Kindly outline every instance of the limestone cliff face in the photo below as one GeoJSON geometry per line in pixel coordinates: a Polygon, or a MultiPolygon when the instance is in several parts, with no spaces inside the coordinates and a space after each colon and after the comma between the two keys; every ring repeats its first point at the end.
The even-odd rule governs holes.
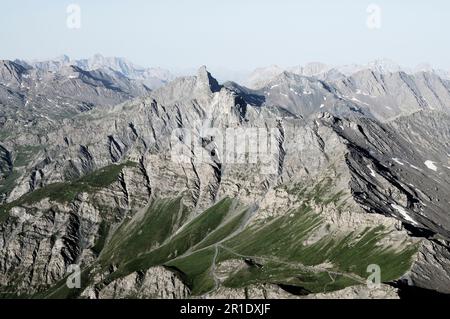
{"type": "Polygon", "coordinates": [[[414,70],[402,68],[391,61],[377,60],[367,65],[331,66],[316,63],[284,69],[276,66],[258,69],[250,75],[246,83],[253,91],[264,97],[263,105],[280,105],[297,116],[310,117],[319,111],[325,111],[340,116],[345,116],[354,113],[369,117],[375,118],[383,122],[393,120],[400,116],[409,115],[418,111],[437,111],[449,114],[450,97],[449,90],[450,85],[448,72],[425,67],[414,70]]]}
{"type": "Polygon", "coordinates": [[[188,298],[190,294],[189,288],[173,273],[163,267],[153,267],[144,272],[133,273],[125,277],[115,280],[99,291],[95,291],[93,288],[87,288],[80,296],[92,299],[112,299],[135,298],[171,299],[181,299],[188,298]]]}
{"type": "Polygon", "coordinates": [[[1,176],[16,174],[0,209],[0,293],[63,297],[67,266],[77,263],[83,271],[83,287],[75,293],[77,297],[98,298],[168,298],[238,296],[292,297],[284,287],[293,285],[316,297],[395,297],[395,291],[385,286],[376,292],[344,287],[365,284],[367,263],[387,262],[382,270],[386,283],[403,278],[421,287],[447,292],[444,283],[448,275],[448,245],[450,225],[446,195],[450,190],[446,133],[441,131],[450,121],[445,115],[436,122],[434,113],[422,112],[385,124],[360,116],[338,117],[325,111],[307,120],[279,106],[263,106],[253,92],[221,85],[202,67],[196,77],[179,78],[144,97],[110,107],[98,108],[67,119],[57,129],[41,133],[38,140],[6,140],[0,150],[1,176]],[[248,149],[234,158],[235,151],[222,138],[228,131],[235,139],[250,133],[267,137],[267,147],[251,160],[248,149]],[[410,136],[400,130],[407,125],[422,134],[410,136]],[[346,289],[331,295],[317,294],[341,289],[346,289]],[[248,282],[248,290],[238,286],[248,282]],[[37,147],[30,152],[30,142],[37,147]]]}
{"type": "Polygon", "coordinates": [[[329,293],[321,293],[310,295],[296,295],[289,292],[276,285],[258,285],[239,290],[222,288],[207,297],[222,299],[277,299],[399,299],[398,293],[396,289],[387,285],[381,285],[375,289],[370,289],[363,285],[350,287],[337,291],[329,293]]]}

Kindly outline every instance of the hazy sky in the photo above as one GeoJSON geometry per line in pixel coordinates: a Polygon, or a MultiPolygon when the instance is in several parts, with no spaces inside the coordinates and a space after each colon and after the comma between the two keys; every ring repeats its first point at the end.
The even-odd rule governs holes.
{"type": "Polygon", "coordinates": [[[422,62],[428,62],[437,67],[450,69],[450,1],[388,0],[384,1],[342,0],[301,1],[297,0],[228,0],[224,1],[204,0],[129,0],[125,1],[103,0],[54,1],[46,0],[0,0],[0,58],[12,59],[16,58],[37,59],[51,58],[65,53],[74,58],[86,57],[98,53],[108,56],[122,56],[144,66],[160,66],[170,68],[190,68],[205,64],[211,67],[239,70],[274,64],[286,66],[318,61],[333,64],[364,63],[377,58],[389,58],[406,66],[413,66],[422,62]],[[67,6],[75,2],[81,9],[81,29],[71,29],[67,27],[67,6]],[[381,10],[380,29],[369,29],[366,23],[369,14],[365,11],[371,3],[377,4],[381,10]]]}

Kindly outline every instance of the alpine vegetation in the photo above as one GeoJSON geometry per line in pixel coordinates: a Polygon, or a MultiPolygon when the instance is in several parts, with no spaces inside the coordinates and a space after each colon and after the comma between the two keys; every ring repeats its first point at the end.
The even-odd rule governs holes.
{"type": "Polygon", "coordinates": [[[90,59],[72,60],[66,56],[50,61],[0,61],[0,297],[10,298],[398,298],[403,288],[412,286],[446,294],[450,293],[450,128],[450,79],[436,70],[406,70],[384,61],[349,67],[333,67],[317,63],[299,67],[258,69],[241,84],[234,82],[219,83],[203,65],[194,75],[177,77],[159,68],[141,68],[122,58],[107,58],[97,55],[90,59]]]}

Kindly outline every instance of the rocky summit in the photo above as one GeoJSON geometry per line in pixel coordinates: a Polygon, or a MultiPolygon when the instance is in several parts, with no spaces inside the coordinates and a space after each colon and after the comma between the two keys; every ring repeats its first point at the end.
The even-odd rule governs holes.
{"type": "Polygon", "coordinates": [[[450,81],[434,70],[412,72],[376,62],[367,66],[333,68],[319,63],[284,70],[276,66],[255,71],[244,85],[232,82],[219,83],[203,66],[192,76],[174,78],[160,69],[142,69],[122,59],[97,57],[74,61],[67,57],[42,62],[0,61],[0,296],[9,298],[397,298],[409,287],[450,295],[450,81]]]}

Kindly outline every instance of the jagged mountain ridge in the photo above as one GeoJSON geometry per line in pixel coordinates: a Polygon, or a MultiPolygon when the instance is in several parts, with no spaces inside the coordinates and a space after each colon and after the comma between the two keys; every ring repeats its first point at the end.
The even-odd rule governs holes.
{"type": "MultiPolygon", "coordinates": [[[[63,279],[66,264],[80,262],[90,279],[79,294],[91,297],[130,296],[129,287],[142,292],[142,288],[133,282],[145,271],[161,273],[160,265],[182,274],[183,282],[176,282],[176,296],[206,294],[213,297],[217,287],[226,287],[236,292],[241,288],[233,278],[244,278],[243,283],[252,285],[243,256],[265,265],[279,279],[269,279],[259,272],[257,282],[298,285],[313,293],[324,286],[313,287],[319,279],[295,281],[298,274],[334,274],[335,280],[326,283],[333,290],[347,286],[336,282],[336,278],[348,278],[356,285],[362,273],[349,271],[346,261],[338,258],[339,254],[323,255],[330,259],[294,260],[287,256],[305,255],[305,251],[296,251],[299,242],[320,252],[321,245],[332,239],[351,237],[352,246],[344,244],[342,253],[358,254],[353,245],[366,243],[366,228],[379,230],[368,233],[390,254],[382,256],[374,246],[373,254],[349,263],[364,268],[361,262],[374,261],[392,263],[405,267],[385,276],[386,281],[397,279],[404,274],[404,269],[410,268],[409,280],[429,288],[445,291],[446,270],[445,265],[449,225],[443,200],[448,187],[448,173],[445,169],[442,140],[433,138],[449,119],[441,118],[442,124],[427,126],[434,116],[422,113],[384,125],[372,120],[356,117],[341,119],[328,113],[307,120],[294,115],[280,105],[265,106],[254,92],[229,84],[221,87],[203,67],[196,77],[179,78],[144,98],[105,108],[99,108],[67,120],[65,126],[41,138],[42,148],[26,160],[18,183],[9,194],[8,205],[2,208],[2,228],[4,253],[0,259],[2,285],[17,285],[15,277],[25,275],[28,280],[16,289],[27,295],[46,290],[49,297],[64,291],[56,281],[63,279]],[[174,163],[170,158],[172,131],[181,128],[189,129],[200,142],[211,137],[201,134],[201,127],[212,125],[221,128],[271,127],[277,144],[276,155],[268,161],[277,168],[270,175],[262,174],[258,164],[227,164],[207,151],[209,161],[197,162],[194,157],[186,163],[174,163]],[[434,277],[426,282],[409,265],[408,258],[418,243],[403,230],[395,229],[402,222],[413,236],[427,237],[419,247],[435,246],[434,261],[420,259],[418,265],[434,277]],[[415,148],[415,140],[396,136],[396,125],[411,125],[427,131],[421,137],[434,147],[431,154],[424,145],[419,154],[412,154],[407,147],[415,148]],[[135,247],[139,253],[131,258],[121,246],[137,241],[141,232],[161,225],[170,226],[169,237],[144,233],[149,244],[135,247]],[[212,211],[224,218],[209,231],[201,230],[202,238],[188,240],[189,246],[181,245],[185,229],[197,230],[196,221],[209,222],[212,211]],[[301,234],[291,243],[283,233],[273,232],[274,242],[263,235],[276,226],[290,225],[289,232],[301,234]],[[28,233],[16,236],[16,228],[55,230],[42,232],[32,241],[23,246],[28,233]],[[109,173],[112,168],[116,173],[104,184],[97,185],[90,176],[98,172],[109,173]],[[63,186],[72,190],[62,198],[52,192],[52,185],[72,182],[63,186]],[[36,248],[43,259],[51,258],[50,268],[31,259],[36,248]],[[151,224],[155,217],[172,219],[164,224],[151,224]],[[255,244],[263,238],[266,246],[261,248],[255,244]],[[190,266],[193,260],[202,260],[198,267],[190,266]],[[437,181],[442,189],[436,192],[433,188],[437,181]],[[286,255],[277,253],[280,248],[290,252],[286,255]],[[429,174],[415,172],[412,165],[429,174]],[[107,230],[102,236],[100,231],[102,223],[107,230]],[[20,252],[12,248],[18,245],[24,247],[20,252]],[[17,263],[17,257],[30,263],[17,263]],[[301,228],[309,224],[312,228],[308,230],[301,228]]],[[[16,155],[8,153],[7,144],[2,158],[9,164],[16,155]]],[[[219,154],[224,153],[221,144],[207,143],[219,154]]],[[[170,275],[159,275],[172,281],[170,275]]]]}
{"type": "Polygon", "coordinates": [[[323,80],[327,80],[331,81],[345,78],[362,71],[370,71],[381,74],[385,74],[403,72],[412,75],[416,73],[425,72],[434,73],[445,80],[449,80],[450,76],[449,72],[441,69],[437,69],[428,64],[422,63],[413,68],[401,66],[392,60],[384,58],[371,61],[366,64],[358,64],[340,65],[334,66],[319,62],[311,62],[304,65],[293,66],[285,68],[275,65],[255,69],[247,78],[243,83],[250,88],[261,88],[269,81],[283,72],[288,72],[307,77],[314,77],[323,80]]]}
{"type": "Polygon", "coordinates": [[[50,130],[59,125],[64,119],[97,107],[103,107],[109,105],[114,105],[139,96],[145,95],[150,91],[148,87],[126,77],[119,73],[110,70],[98,69],[94,71],[86,71],[74,66],[65,66],[60,68],[58,72],[46,71],[28,66],[23,66],[11,61],[0,61],[0,96],[1,114],[0,129],[7,138],[17,131],[15,139],[25,136],[27,132],[33,135],[50,130]]]}
{"type": "Polygon", "coordinates": [[[436,110],[449,113],[450,100],[450,84],[449,80],[442,78],[435,72],[426,71],[409,74],[403,71],[389,72],[381,72],[368,69],[363,69],[348,76],[327,76],[323,74],[307,76],[286,71],[282,71],[263,81],[254,91],[263,96],[267,104],[273,104],[282,105],[291,112],[297,115],[306,117],[320,111],[328,111],[334,114],[341,115],[349,114],[348,110],[383,121],[388,121],[405,114],[411,114],[420,110],[436,110]]]}
{"type": "Polygon", "coordinates": [[[61,69],[72,65],[86,71],[94,71],[98,69],[109,70],[110,72],[119,73],[128,78],[133,80],[137,80],[151,89],[157,88],[165,84],[174,79],[174,76],[167,70],[160,68],[146,68],[139,66],[124,58],[118,57],[105,57],[100,54],[96,54],[90,58],[80,59],[72,59],[66,55],[61,56],[55,59],[44,61],[32,61],[16,60],[17,63],[26,67],[30,66],[40,70],[46,71],[59,72],[61,69]]]}

